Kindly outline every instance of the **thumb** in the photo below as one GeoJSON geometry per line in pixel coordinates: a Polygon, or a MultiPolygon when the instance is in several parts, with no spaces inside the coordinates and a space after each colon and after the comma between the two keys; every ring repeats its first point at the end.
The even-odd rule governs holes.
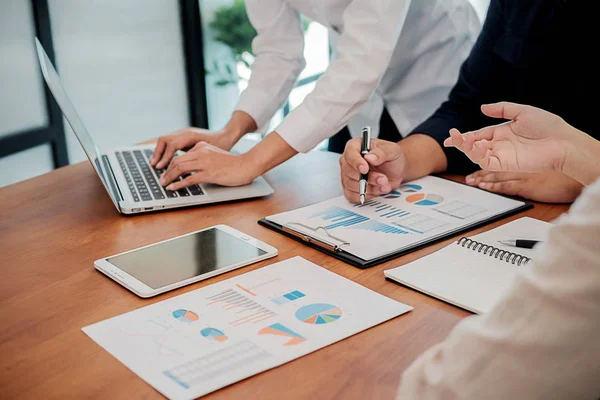
{"type": "Polygon", "coordinates": [[[481,107],[482,113],[490,117],[497,118],[501,118],[509,120],[513,120],[517,119],[520,114],[525,110],[527,106],[519,104],[508,102],[501,102],[497,103],[483,105],[481,107]]]}
{"type": "Polygon", "coordinates": [[[393,161],[399,158],[401,154],[398,144],[381,140],[373,141],[371,150],[364,158],[368,161],[370,165],[375,166],[379,166],[387,162],[393,161]]]}

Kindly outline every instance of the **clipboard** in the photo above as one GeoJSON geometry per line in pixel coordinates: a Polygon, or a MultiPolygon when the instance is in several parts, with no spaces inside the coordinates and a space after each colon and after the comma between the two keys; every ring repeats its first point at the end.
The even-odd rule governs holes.
{"type": "Polygon", "coordinates": [[[533,204],[524,201],[524,204],[518,207],[496,215],[487,219],[470,224],[449,232],[446,234],[428,239],[403,248],[396,252],[389,253],[382,256],[367,260],[363,259],[344,250],[344,245],[349,244],[332,235],[324,228],[320,227],[316,229],[310,228],[298,223],[290,223],[283,225],[276,223],[265,218],[258,221],[258,224],[297,241],[305,244],[326,254],[356,267],[363,269],[369,268],[421,249],[428,246],[465,233],[469,231],[533,208],[533,204]],[[316,231],[324,229],[328,239],[313,236],[307,231],[310,230],[316,231]]]}

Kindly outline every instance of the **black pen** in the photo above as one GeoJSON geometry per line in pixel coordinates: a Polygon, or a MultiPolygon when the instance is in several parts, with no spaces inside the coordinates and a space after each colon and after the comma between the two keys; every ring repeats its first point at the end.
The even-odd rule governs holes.
{"type": "MultiPolygon", "coordinates": [[[[367,126],[362,129],[362,139],[361,154],[363,158],[368,154],[370,150],[371,132],[371,126],[367,126]]],[[[360,203],[363,204],[365,200],[368,182],[368,174],[364,174],[360,173],[359,187],[360,203]]]]}
{"type": "Polygon", "coordinates": [[[500,241],[498,242],[504,245],[513,247],[522,248],[532,249],[539,241],[535,240],[519,239],[515,239],[517,240],[512,240],[500,241]]]}

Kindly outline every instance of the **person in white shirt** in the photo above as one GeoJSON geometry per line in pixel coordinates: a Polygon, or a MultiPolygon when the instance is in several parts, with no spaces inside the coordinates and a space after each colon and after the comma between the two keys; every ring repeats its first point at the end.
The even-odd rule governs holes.
{"type": "Polygon", "coordinates": [[[454,128],[444,145],[456,147],[483,168],[493,171],[524,172],[560,172],[588,186],[567,214],[559,218],[546,239],[536,247],[535,262],[522,271],[508,292],[488,314],[467,318],[457,325],[446,339],[423,354],[403,374],[397,399],[600,399],[600,391],[600,210],[600,142],[571,126],[558,116],[537,108],[511,103],[498,103],[481,107],[485,115],[510,121],[462,135],[454,128]]]}
{"type": "Polygon", "coordinates": [[[161,184],[172,190],[201,182],[233,186],[248,184],[257,177],[300,152],[307,152],[323,140],[332,136],[348,124],[352,135],[359,136],[361,124],[371,125],[377,138],[379,122],[386,109],[398,131],[406,134],[429,115],[445,100],[454,83],[461,65],[468,55],[481,28],[481,24],[469,0],[245,0],[249,18],[258,33],[252,44],[256,56],[248,88],[242,93],[235,111],[226,127],[217,132],[188,128],[160,138],[150,162],[158,169],[168,168],[161,178],[161,184]],[[314,89],[297,108],[293,110],[275,130],[246,154],[238,155],[227,152],[244,134],[264,129],[287,98],[306,62],[303,57],[304,41],[300,18],[302,14],[327,27],[338,35],[334,58],[314,89]],[[172,158],[176,150],[189,150],[187,154],[172,158]],[[173,182],[178,176],[190,174],[186,179],[173,182]]]}

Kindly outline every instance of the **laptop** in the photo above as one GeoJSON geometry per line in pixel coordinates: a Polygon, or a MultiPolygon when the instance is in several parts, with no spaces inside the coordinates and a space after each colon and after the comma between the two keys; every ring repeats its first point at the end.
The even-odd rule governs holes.
{"type": "Polygon", "coordinates": [[[266,196],[274,193],[271,187],[261,176],[247,186],[233,187],[225,187],[207,184],[194,185],[175,191],[168,191],[159,184],[159,177],[165,170],[155,170],[149,163],[149,159],[155,149],[153,144],[117,148],[101,153],[79,117],[61,83],[59,76],[38,39],[35,38],[37,53],[44,79],[91,163],[118,211],[124,214],[132,214],[188,206],[257,197],[266,196]]]}

